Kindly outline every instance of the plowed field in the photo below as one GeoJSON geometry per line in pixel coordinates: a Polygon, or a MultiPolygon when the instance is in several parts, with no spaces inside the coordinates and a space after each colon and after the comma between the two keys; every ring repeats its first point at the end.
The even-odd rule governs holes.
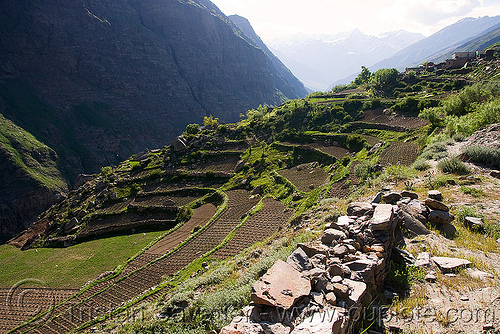
{"type": "Polygon", "coordinates": [[[380,163],[384,165],[394,165],[399,164],[407,166],[412,164],[417,158],[419,154],[419,146],[413,143],[393,142],[380,154],[380,163]]]}
{"type": "Polygon", "coordinates": [[[287,179],[296,186],[298,190],[304,192],[308,192],[316,188],[320,187],[324,185],[328,182],[329,178],[329,174],[325,172],[322,168],[316,167],[317,168],[310,167],[309,163],[288,169],[278,171],[279,174],[287,179]]]}

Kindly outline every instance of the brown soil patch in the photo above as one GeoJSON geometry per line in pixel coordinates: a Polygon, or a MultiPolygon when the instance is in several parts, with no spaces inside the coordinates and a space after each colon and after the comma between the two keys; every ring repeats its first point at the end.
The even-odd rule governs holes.
{"type": "Polygon", "coordinates": [[[318,167],[311,167],[311,164],[304,164],[291,168],[278,171],[279,174],[289,180],[299,191],[304,192],[308,192],[314,189],[325,185],[329,180],[329,174],[325,172],[322,168],[318,167]]]}
{"type": "Polygon", "coordinates": [[[363,113],[362,122],[387,125],[393,127],[399,127],[407,129],[417,129],[424,126],[430,123],[417,117],[410,117],[399,115],[385,114],[382,109],[376,109],[374,110],[368,110],[363,113]]]}
{"type": "Polygon", "coordinates": [[[169,234],[159,241],[152,247],[145,252],[145,253],[162,255],[169,252],[176,247],[183,241],[187,239],[195,227],[199,226],[202,227],[212,218],[216,211],[216,207],[212,204],[205,204],[198,208],[193,210],[193,213],[191,219],[173,232],[169,234]]]}
{"type": "Polygon", "coordinates": [[[419,146],[413,143],[407,142],[408,143],[400,142],[392,142],[380,155],[380,163],[386,166],[391,165],[396,165],[398,164],[408,166],[412,164],[417,158],[419,154],[419,146]]]}

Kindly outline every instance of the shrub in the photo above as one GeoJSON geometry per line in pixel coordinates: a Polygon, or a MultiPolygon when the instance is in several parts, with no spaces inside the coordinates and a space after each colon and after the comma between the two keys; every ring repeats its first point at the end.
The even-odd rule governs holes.
{"type": "Polygon", "coordinates": [[[432,159],[437,160],[445,158],[448,156],[447,147],[447,142],[443,141],[439,141],[441,142],[436,142],[429,145],[424,149],[422,153],[420,158],[427,159],[425,160],[430,160],[432,159]]]}
{"type": "Polygon", "coordinates": [[[460,160],[456,157],[452,157],[450,158],[446,158],[442,160],[438,163],[438,167],[441,171],[445,173],[458,174],[466,174],[470,173],[466,165],[460,160]]]}
{"type": "Polygon", "coordinates": [[[189,134],[196,135],[199,131],[199,125],[194,123],[186,126],[186,133],[189,134]]]}
{"type": "Polygon", "coordinates": [[[427,120],[433,124],[431,125],[438,127],[438,126],[442,126],[444,123],[444,117],[445,115],[443,109],[438,107],[434,107],[432,108],[427,108],[423,110],[419,113],[419,118],[426,120],[427,120]]]}
{"type": "Polygon", "coordinates": [[[418,158],[412,165],[412,167],[417,170],[422,171],[426,170],[430,168],[430,164],[423,158],[418,158]]]}
{"type": "Polygon", "coordinates": [[[359,178],[362,180],[366,180],[370,174],[372,166],[372,164],[368,161],[364,161],[358,164],[354,167],[354,174],[359,178]]]}
{"type": "Polygon", "coordinates": [[[462,152],[468,155],[471,160],[478,162],[487,164],[500,169],[500,149],[491,147],[479,146],[467,146],[462,152]]]}

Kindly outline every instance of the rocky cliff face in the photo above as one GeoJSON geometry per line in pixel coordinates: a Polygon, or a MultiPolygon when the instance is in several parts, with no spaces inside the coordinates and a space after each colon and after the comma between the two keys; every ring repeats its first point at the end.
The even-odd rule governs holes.
{"type": "MultiPolygon", "coordinates": [[[[82,1],[42,0],[26,0],[16,1],[0,0],[0,111],[6,118],[27,131],[56,151],[59,157],[58,165],[71,183],[80,172],[96,172],[101,166],[115,163],[145,148],[160,147],[168,143],[190,123],[200,123],[204,116],[212,115],[224,121],[236,121],[241,113],[260,104],[278,104],[286,98],[298,98],[302,92],[295,92],[282,77],[274,75],[276,69],[263,51],[253,46],[235,33],[233,24],[210,1],[154,0],[86,0],[82,1]]],[[[11,189],[2,185],[2,191],[7,197],[11,189]]]]}

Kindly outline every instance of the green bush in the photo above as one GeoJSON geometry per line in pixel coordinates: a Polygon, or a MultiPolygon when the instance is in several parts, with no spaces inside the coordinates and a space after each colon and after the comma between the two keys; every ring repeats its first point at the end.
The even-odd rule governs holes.
{"type": "Polygon", "coordinates": [[[462,152],[468,155],[470,159],[476,162],[484,163],[492,166],[496,168],[500,168],[500,149],[491,147],[479,146],[467,146],[462,152]]]}
{"type": "Polygon", "coordinates": [[[429,169],[431,167],[429,163],[423,158],[418,158],[412,165],[412,167],[417,170],[422,171],[429,169]]]}
{"type": "Polygon", "coordinates": [[[187,134],[196,135],[199,131],[199,125],[194,123],[186,126],[186,132],[187,134]]]}
{"type": "Polygon", "coordinates": [[[452,157],[450,158],[446,158],[438,162],[438,169],[445,173],[456,174],[469,174],[470,172],[465,164],[460,160],[456,157],[452,157]]]}
{"type": "Polygon", "coordinates": [[[419,113],[419,118],[426,120],[428,120],[434,126],[442,126],[444,123],[444,119],[445,115],[443,109],[438,107],[435,107],[431,108],[427,108],[423,110],[419,113]]]}
{"type": "Polygon", "coordinates": [[[449,155],[448,154],[447,150],[448,150],[446,141],[439,141],[441,142],[436,142],[429,145],[424,149],[420,157],[421,158],[428,160],[432,159],[437,160],[445,158],[449,155]]]}

